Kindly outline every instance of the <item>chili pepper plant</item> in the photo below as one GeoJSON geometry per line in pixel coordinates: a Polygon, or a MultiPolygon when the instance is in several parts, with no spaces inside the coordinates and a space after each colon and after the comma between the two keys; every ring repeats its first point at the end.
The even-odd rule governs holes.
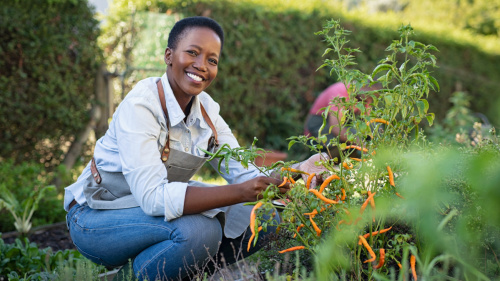
{"type": "MultiPolygon", "coordinates": [[[[420,236],[422,230],[435,234],[457,214],[450,212],[438,215],[434,207],[447,200],[446,196],[436,195],[428,200],[428,213],[414,206],[413,201],[419,194],[402,188],[413,164],[411,160],[426,161],[436,155],[432,151],[424,153],[423,159],[410,157],[413,150],[424,151],[430,147],[420,124],[425,121],[431,126],[434,120],[434,114],[429,112],[428,94],[440,89],[429,68],[436,67],[435,47],[412,40],[413,28],[409,25],[404,25],[399,28],[400,38],[392,42],[387,48],[388,55],[368,74],[356,69],[355,56],[361,50],[349,48],[347,37],[351,32],[342,27],[339,21],[330,20],[318,34],[323,37],[329,46],[323,55],[328,57],[320,68],[327,67],[348,87],[349,99],[335,98],[323,113],[323,127],[328,126],[328,114],[337,114],[339,131],[346,130],[347,142],[341,142],[339,137],[327,141],[327,137],[320,128],[318,137],[301,135],[289,137],[289,148],[295,145],[304,145],[313,153],[323,153],[316,165],[322,165],[326,170],[317,175],[294,169],[296,162],[278,162],[268,167],[256,167],[268,175],[279,173],[284,185],[287,181],[292,187],[286,194],[280,194],[276,186],[271,185],[254,204],[251,219],[253,238],[246,247],[253,247],[259,238],[258,232],[274,222],[263,220],[262,215],[272,210],[279,211],[282,219],[278,227],[284,239],[291,237],[294,241],[291,248],[280,249],[280,253],[285,254],[295,251],[306,251],[315,258],[315,273],[318,280],[333,280],[342,276],[354,280],[384,279],[388,276],[417,280],[420,276],[447,276],[458,264],[466,268],[460,273],[481,279],[485,276],[461,259],[450,259],[450,255],[439,252],[428,236],[420,236]],[[424,213],[439,223],[422,226],[417,215],[424,213]],[[377,83],[381,85],[381,90],[361,91],[377,83]],[[332,147],[339,147],[339,157],[330,153],[332,147]],[[336,106],[340,111],[330,111],[330,106],[336,106]],[[356,107],[361,114],[353,114],[356,107]],[[436,226],[431,232],[428,225],[436,226]],[[368,104],[367,97],[374,101],[368,104]]],[[[256,139],[250,149],[223,147],[210,156],[221,160],[236,159],[245,166],[252,165],[256,157],[261,157],[255,145],[256,139]]],[[[299,278],[297,269],[294,278],[299,278]]]]}

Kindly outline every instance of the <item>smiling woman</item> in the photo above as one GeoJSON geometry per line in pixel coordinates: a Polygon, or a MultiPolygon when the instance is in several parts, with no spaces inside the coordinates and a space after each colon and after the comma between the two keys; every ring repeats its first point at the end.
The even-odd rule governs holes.
{"type": "MultiPolygon", "coordinates": [[[[248,251],[244,250],[237,254],[240,245],[247,245],[252,233],[248,231],[252,206],[244,206],[243,203],[256,201],[260,194],[271,184],[277,185],[281,183],[280,179],[263,175],[254,167],[245,168],[237,161],[231,160],[227,163],[229,172],[220,175],[227,181],[228,185],[214,185],[195,181],[190,179],[209,158],[200,148],[212,152],[220,146],[240,147],[238,142],[219,112],[220,106],[204,91],[218,75],[218,64],[224,41],[224,33],[218,23],[206,17],[191,17],[178,21],[170,32],[164,59],[167,66],[166,73],[161,77],[154,77],[141,80],[119,105],[105,135],[97,141],[93,158],[76,182],[66,188],[65,206],[70,234],[75,246],[84,256],[97,263],[110,267],[122,266],[132,260],[133,273],[141,280],[190,279],[192,273],[200,270],[211,272],[217,267],[212,261],[232,263],[238,258],[249,256],[263,246],[264,237],[275,232],[276,227],[269,225],[266,230],[259,233],[258,243],[248,251]]],[[[218,171],[226,171],[226,162],[219,168],[217,159],[209,162],[218,171]]],[[[279,221],[279,214],[268,214],[267,218],[279,221]]],[[[287,184],[280,187],[280,192],[287,192],[291,186],[287,184]]]]}
{"type": "Polygon", "coordinates": [[[167,75],[174,95],[185,113],[189,110],[188,106],[193,96],[200,94],[200,92],[207,88],[215,78],[218,72],[218,62],[222,48],[222,43],[221,36],[212,29],[201,27],[191,28],[189,33],[185,31],[180,41],[169,43],[169,47],[165,50],[165,62],[167,65],[167,75]]]}

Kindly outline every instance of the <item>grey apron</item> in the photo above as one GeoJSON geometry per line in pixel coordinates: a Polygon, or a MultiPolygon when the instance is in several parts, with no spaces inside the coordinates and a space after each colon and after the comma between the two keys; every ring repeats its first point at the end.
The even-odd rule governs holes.
{"type": "MultiPolygon", "coordinates": [[[[129,186],[121,172],[114,172],[98,171],[93,157],[91,164],[91,176],[88,178],[84,187],[84,194],[90,208],[97,209],[117,209],[137,207],[139,206],[132,194],[129,186]]],[[[161,80],[157,81],[158,92],[161,105],[166,118],[167,132],[166,143],[161,153],[161,159],[167,170],[167,178],[169,182],[186,182],[192,186],[197,186],[209,188],[213,185],[190,180],[204,164],[209,157],[201,157],[175,149],[171,149],[169,143],[169,122],[161,80]]],[[[202,212],[202,215],[213,218],[217,216],[223,227],[225,236],[229,238],[237,238],[248,228],[252,206],[245,206],[241,203],[230,206],[214,209],[202,212]]],[[[218,146],[217,137],[217,133],[208,115],[202,105],[200,104],[203,117],[212,130],[213,136],[210,138],[207,150],[211,151],[218,146]]]]}

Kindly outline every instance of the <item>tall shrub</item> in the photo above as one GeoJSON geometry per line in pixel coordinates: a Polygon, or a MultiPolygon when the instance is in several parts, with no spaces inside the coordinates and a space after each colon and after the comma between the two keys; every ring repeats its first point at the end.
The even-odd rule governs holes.
{"type": "Polygon", "coordinates": [[[48,166],[60,163],[63,154],[62,147],[72,140],[74,135],[83,128],[88,119],[89,105],[93,102],[94,82],[99,61],[102,55],[96,43],[98,33],[98,23],[93,17],[93,12],[86,1],[71,1],[67,0],[49,1],[37,1],[33,0],[17,1],[2,0],[0,12],[0,129],[0,158],[14,158],[17,162],[29,159],[39,159],[48,166]]]}

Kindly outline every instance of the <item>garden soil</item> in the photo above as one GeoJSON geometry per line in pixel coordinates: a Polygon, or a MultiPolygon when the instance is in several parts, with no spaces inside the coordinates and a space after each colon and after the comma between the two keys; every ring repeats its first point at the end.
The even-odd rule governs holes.
{"type": "MultiPolygon", "coordinates": [[[[34,228],[28,238],[31,243],[36,243],[39,249],[44,249],[50,247],[55,252],[59,250],[76,249],[71,239],[65,222],[34,228]]],[[[2,233],[2,238],[6,244],[10,244],[15,242],[16,238],[19,238],[19,233],[15,232],[10,232],[6,233],[2,233]]]]}

